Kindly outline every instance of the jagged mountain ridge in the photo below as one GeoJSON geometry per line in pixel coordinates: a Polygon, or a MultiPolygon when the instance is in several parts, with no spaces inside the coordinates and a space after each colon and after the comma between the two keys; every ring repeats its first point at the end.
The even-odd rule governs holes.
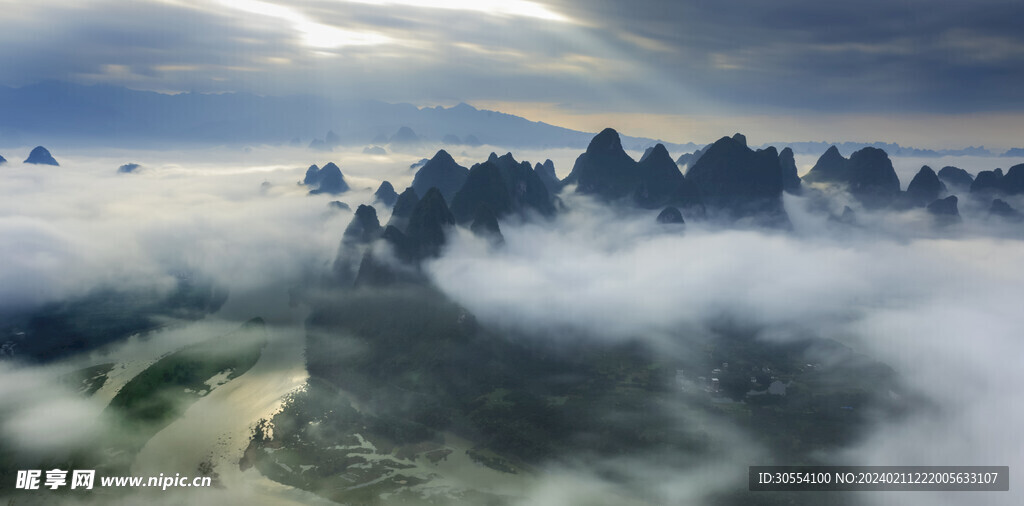
{"type": "MultiPolygon", "coordinates": [[[[398,196],[386,181],[380,185],[395,203],[387,229],[370,226],[392,247],[397,258],[412,265],[442,253],[448,231],[458,224],[499,246],[505,242],[498,221],[516,213],[525,219],[555,216],[561,205],[556,194],[565,188],[600,199],[607,204],[661,212],[654,221],[665,224],[683,224],[692,219],[711,219],[721,223],[787,229],[791,227],[782,194],[807,194],[822,198],[819,185],[833,185],[845,190],[867,209],[885,209],[898,212],[919,209],[930,214],[938,227],[960,223],[958,199],[935,171],[923,165],[904,192],[886,152],[869,146],[844,158],[835,146],[828,148],[804,179],[810,183],[806,188],[798,175],[791,148],[751,149],[742,133],[725,137],[704,148],[684,175],[663,144],[653,146],[636,162],[626,153],[616,130],[606,129],[593,138],[586,151],[578,157],[571,173],[556,184],[545,184],[544,178],[553,179],[554,166],[551,160],[535,165],[515,159],[511,152],[501,156],[491,153],[487,160],[466,170],[442,149],[416,172],[413,185],[398,196]],[[697,206],[701,213],[686,214],[697,206]],[[430,198],[418,198],[421,191],[430,198]]],[[[960,181],[973,179],[974,192],[980,195],[986,191],[1013,193],[1024,183],[1024,165],[1018,165],[1004,176],[1001,170],[982,172],[976,179],[961,169],[946,166],[941,173],[960,181]]],[[[364,258],[360,269],[373,269],[358,279],[382,281],[399,278],[383,262],[364,258]]],[[[857,212],[846,205],[841,215],[829,214],[829,221],[842,226],[858,226],[857,212]]],[[[999,199],[992,201],[990,215],[1007,218],[1017,217],[1012,207],[999,199]]],[[[376,238],[364,237],[361,245],[376,238]]],[[[357,214],[370,212],[360,208],[357,214]]]]}

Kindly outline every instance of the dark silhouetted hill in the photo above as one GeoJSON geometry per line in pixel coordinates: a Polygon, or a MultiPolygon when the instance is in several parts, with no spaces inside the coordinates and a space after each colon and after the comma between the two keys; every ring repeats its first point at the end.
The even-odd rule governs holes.
{"type": "Polygon", "coordinates": [[[22,163],[59,166],[59,164],[45,147],[41,146],[38,146],[33,149],[27,159],[22,163]]]}
{"type": "Polygon", "coordinates": [[[317,170],[315,164],[308,169],[303,183],[313,187],[309,193],[312,194],[338,194],[346,192],[349,188],[339,167],[332,162],[317,170]]]}
{"type": "Polygon", "coordinates": [[[432,188],[438,188],[446,201],[450,201],[458,190],[462,187],[469,173],[468,169],[456,163],[454,159],[444,150],[440,150],[415,173],[412,187],[418,195],[425,195],[432,188]]]}
{"type": "Polygon", "coordinates": [[[755,223],[768,226],[789,227],[789,220],[782,203],[783,173],[778,153],[773,146],[756,152],[747,147],[742,137],[722,137],[711,146],[687,173],[687,179],[695,185],[705,206],[710,214],[731,220],[750,219],[755,223]]]}
{"type": "Polygon", "coordinates": [[[388,207],[393,207],[398,200],[399,196],[389,181],[383,181],[374,194],[376,200],[388,207]]]}
{"type": "Polygon", "coordinates": [[[900,194],[900,183],[888,155],[881,149],[873,147],[866,147],[853,153],[849,159],[842,156],[836,147],[832,146],[821,156],[813,168],[802,179],[807,182],[820,183],[841,184],[854,196],[868,207],[879,207],[892,204],[900,194]]]}
{"type": "Polygon", "coordinates": [[[938,171],[937,175],[946,185],[961,189],[969,189],[975,178],[970,173],[963,169],[951,166],[946,166],[938,171]]]}
{"type": "Polygon", "coordinates": [[[684,224],[684,219],[679,209],[670,206],[662,210],[657,217],[656,221],[661,224],[684,224]]]}
{"type": "Polygon", "coordinates": [[[939,196],[947,191],[946,187],[933,170],[926,165],[922,167],[909,184],[905,194],[908,204],[917,207],[925,206],[939,198],[939,196]]]}

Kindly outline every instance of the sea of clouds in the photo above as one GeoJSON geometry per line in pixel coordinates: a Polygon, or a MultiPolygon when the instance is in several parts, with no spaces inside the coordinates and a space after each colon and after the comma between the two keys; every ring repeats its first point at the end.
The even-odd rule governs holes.
{"type": "MultiPolygon", "coordinates": [[[[907,389],[928,398],[936,408],[874,426],[867,437],[835,458],[851,464],[906,465],[1009,465],[1014,484],[1021,478],[1024,369],[1020,369],[1024,248],[1022,226],[985,219],[983,205],[961,195],[962,225],[940,230],[923,211],[871,212],[857,208],[860,227],[837,227],[810,197],[785,197],[794,228],[791,232],[727,228],[695,222],[676,228],[657,225],[654,212],[618,210],[570,193],[563,196],[568,211],[553,221],[502,221],[505,247],[497,248],[462,229],[454,231],[442,257],[424,265],[433,283],[487,324],[520,331],[612,342],[640,339],[671,353],[682,328],[698,333],[725,316],[759,331],[759,338],[782,341],[812,337],[831,338],[895,368],[907,389]]],[[[87,294],[98,287],[170,290],[175,272],[198,272],[230,290],[227,318],[239,321],[272,309],[259,298],[323,278],[329,270],[351,212],[330,209],[330,200],[344,200],[352,209],[373,201],[372,192],[382,180],[390,180],[399,192],[413,180],[409,164],[432,154],[373,156],[353,149],[321,154],[300,148],[258,147],[181,151],[53,152],[61,167],[25,165],[14,161],[0,167],[0,316],[87,294]],[[353,191],[340,196],[310,195],[298,184],[309,164],[338,163],[353,191]],[[143,165],[138,174],[117,174],[117,167],[130,161],[143,165]]],[[[622,504],[615,485],[603,478],[610,468],[648,486],[644,500],[657,503],[692,503],[709,493],[731,489],[764,452],[736,429],[723,425],[714,436],[735,442],[715,461],[702,468],[639,460],[591,463],[547,468],[527,494],[527,504],[622,504]]],[[[71,367],[0,364],[0,404],[7,407],[0,419],[5,440],[24,454],[76,446],[94,437],[100,405],[78,397],[53,379],[71,367]]],[[[962,494],[871,494],[855,496],[866,504],[964,504],[962,494]]],[[[561,176],[568,174],[575,151],[514,153],[533,162],[552,157],[561,176]]],[[[896,160],[905,186],[919,162],[938,168],[955,160],[896,160]]],[[[485,160],[490,147],[452,153],[463,166],[485,160]]],[[[987,504],[1016,504],[1012,492],[972,495],[987,504]]],[[[10,160],[24,158],[28,148],[0,153],[10,160]]],[[[841,211],[839,195],[830,210],[841,211]]],[[[388,213],[377,206],[383,223],[388,213]]]]}

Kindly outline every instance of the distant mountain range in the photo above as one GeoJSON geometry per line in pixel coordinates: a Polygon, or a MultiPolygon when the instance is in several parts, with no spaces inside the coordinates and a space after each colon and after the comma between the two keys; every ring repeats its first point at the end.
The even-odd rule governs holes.
{"type": "Polygon", "coordinates": [[[774,142],[765,144],[761,147],[773,145],[782,145],[790,147],[797,154],[819,154],[834,145],[842,152],[851,153],[869,147],[885,150],[891,156],[908,156],[925,157],[948,156],[996,156],[1017,157],[1024,156],[1024,149],[1014,148],[1004,152],[993,151],[983,146],[971,146],[966,148],[933,150],[902,146],[896,143],[886,142],[860,143],[852,142],[774,142]]]}
{"type": "MultiPolygon", "coordinates": [[[[168,94],[104,85],[82,85],[51,81],[16,88],[0,87],[0,147],[58,143],[111,147],[159,147],[171,144],[297,144],[325,150],[337,145],[367,146],[368,151],[385,144],[396,150],[415,148],[417,144],[481,145],[486,144],[520,148],[586,148],[594,134],[551,125],[496,111],[481,110],[464,103],[451,107],[417,107],[407,103],[395,104],[372,100],[334,101],[312,96],[260,96],[247,93],[204,94],[192,93],[168,94]]],[[[885,143],[775,142],[763,145],[789,146],[798,154],[819,154],[833,144],[847,154],[868,146],[883,149],[892,156],[994,155],[1018,156],[1024,149],[1018,148],[999,154],[982,147],[939,150],[918,149],[885,143]]],[[[693,143],[673,143],[651,138],[622,136],[623,148],[640,151],[662,142],[671,152],[690,153],[703,146],[693,143]]]]}
{"type": "MultiPolygon", "coordinates": [[[[464,103],[451,107],[417,107],[410,104],[394,104],[371,100],[334,101],[312,96],[269,97],[243,93],[209,94],[183,93],[174,95],[103,85],[81,85],[58,82],[44,82],[19,88],[0,87],[0,146],[8,146],[59,142],[94,146],[157,147],[171,143],[221,144],[300,144],[322,149],[337,145],[360,146],[391,143],[413,149],[417,143],[482,144],[535,148],[586,147],[594,133],[581,132],[494,111],[480,110],[464,103]]],[[[625,136],[623,140],[630,148],[641,150],[659,141],[679,152],[696,150],[697,144],[677,144],[651,139],[625,136]]]]}

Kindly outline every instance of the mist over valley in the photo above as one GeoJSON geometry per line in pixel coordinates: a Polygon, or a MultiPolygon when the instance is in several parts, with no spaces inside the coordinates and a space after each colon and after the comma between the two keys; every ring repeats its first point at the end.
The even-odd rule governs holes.
{"type": "MultiPolygon", "coordinates": [[[[1,169],[0,232],[7,262],[0,268],[4,362],[4,480],[24,468],[95,468],[108,475],[213,475],[218,488],[170,491],[111,490],[125,500],[205,502],[443,504],[746,504],[753,502],[887,504],[889,495],[747,492],[745,475],[750,464],[1015,465],[1016,387],[1018,262],[1023,261],[1017,164],[991,177],[980,173],[1016,162],[1002,157],[905,158],[870,151],[812,156],[749,148],[743,136],[723,137],[680,166],[678,152],[624,150],[617,131],[595,135],[586,150],[505,150],[495,146],[427,146],[420,152],[379,154],[356,147],[319,151],[303,146],[218,147],[182,151],[89,149],[48,152],[59,165],[17,163],[14,149],[1,169]],[[967,165],[969,182],[922,166],[967,165]],[[954,213],[935,205],[955,195],[954,213]]],[[[903,493],[899,503],[940,504],[947,496],[903,493]]],[[[65,492],[61,500],[103,503],[107,495],[65,492]]],[[[49,502],[41,495],[10,491],[15,502],[49,502]]],[[[985,493],[992,502],[1013,503],[1006,494],[985,493]]]]}

